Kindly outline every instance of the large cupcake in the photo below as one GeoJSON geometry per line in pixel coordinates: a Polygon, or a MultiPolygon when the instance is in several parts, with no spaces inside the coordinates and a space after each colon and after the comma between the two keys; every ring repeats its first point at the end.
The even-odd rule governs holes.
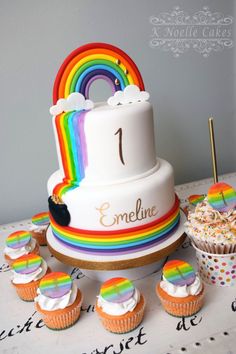
{"type": "Polygon", "coordinates": [[[191,316],[199,311],[203,305],[204,291],[204,287],[200,278],[195,272],[191,265],[181,260],[172,260],[167,262],[163,268],[163,273],[161,282],[158,283],[156,289],[157,294],[166,312],[174,316],[181,317],[191,316]]]}
{"type": "Polygon", "coordinates": [[[42,213],[35,214],[31,219],[31,224],[29,227],[29,229],[33,237],[34,238],[35,238],[40,246],[45,246],[47,245],[46,234],[48,227],[50,223],[49,219],[49,215],[48,212],[40,212],[42,213]]]}
{"type": "Polygon", "coordinates": [[[233,188],[224,183],[217,183],[210,188],[207,196],[203,201],[199,202],[193,210],[190,209],[188,215],[188,220],[185,224],[185,229],[187,234],[197,248],[206,252],[214,254],[227,254],[236,252],[236,194],[233,188]]]}
{"type": "Polygon", "coordinates": [[[71,278],[68,274],[61,272],[52,272],[44,277],[40,282],[35,301],[36,310],[42,315],[42,318],[46,326],[51,329],[60,330],[67,328],[71,326],[79,319],[81,308],[82,299],[82,295],[80,291],[77,287],[75,282],[71,278]]]}
{"type": "Polygon", "coordinates": [[[48,268],[46,261],[38,255],[34,254],[28,254],[17,259],[12,265],[12,273],[11,282],[20,298],[25,301],[33,301],[37,294],[37,289],[39,285],[40,279],[46,274],[50,272],[50,268],[48,268]]]}
{"type": "Polygon", "coordinates": [[[100,292],[96,304],[96,311],[103,325],[108,331],[116,333],[125,333],[130,331],[136,328],[141,322],[143,318],[145,306],[145,301],[143,296],[138,289],[134,287],[133,283],[129,280],[125,278],[112,278],[104,283],[101,287],[100,292]]]}
{"type": "Polygon", "coordinates": [[[30,253],[39,254],[39,246],[36,240],[32,238],[32,234],[28,231],[21,230],[13,233],[8,236],[6,240],[6,246],[4,249],[4,256],[7,263],[11,266],[14,261],[20,257],[26,255],[30,253]]]}

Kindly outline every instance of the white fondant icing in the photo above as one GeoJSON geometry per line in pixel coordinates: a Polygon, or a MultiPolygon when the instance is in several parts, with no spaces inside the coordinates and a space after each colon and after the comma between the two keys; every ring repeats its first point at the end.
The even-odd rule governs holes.
{"type": "Polygon", "coordinates": [[[90,100],[86,99],[85,98],[82,94],[77,92],[72,92],[66,99],[62,98],[57,101],[56,105],[53,105],[50,109],[50,113],[54,116],[55,116],[63,112],[67,112],[71,111],[86,110],[92,109],[94,107],[94,103],[90,100]]]}
{"type": "MultiPolygon", "coordinates": [[[[134,179],[138,177],[133,175],[133,179],[125,183],[120,183],[111,185],[91,186],[83,185],[64,194],[62,198],[66,204],[70,213],[71,219],[70,226],[83,229],[96,230],[113,230],[130,228],[148,223],[156,219],[161,217],[169,211],[173,205],[175,200],[173,169],[171,165],[165,160],[158,159],[159,167],[154,173],[141,178],[134,179]],[[128,223],[124,220],[119,219],[119,223],[112,224],[116,215],[135,211],[138,198],[141,199],[141,208],[146,209],[155,206],[154,215],[143,219],[128,223]],[[105,203],[109,203],[109,208],[104,211],[105,217],[102,223],[110,226],[103,226],[101,222],[102,213],[98,209],[105,203]]],[[[49,179],[48,184],[48,193],[51,195],[55,186],[62,180],[63,176],[60,171],[56,171],[49,179]]]]}
{"type": "Polygon", "coordinates": [[[140,91],[139,87],[136,85],[127,85],[123,91],[116,91],[115,94],[108,99],[107,102],[109,105],[114,106],[121,104],[126,104],[138,102],[143,102],[148,100],[150,96],[148,92],[144,91],[140,91]]]}
{"type": "Polygon", "coordinates": [[[119,183],[123,180],[134,177],[155,168],[156,164],[156,157],[154,135],[153,113],[151,104],[147,102],[135,103],[131,105],[112,107],[105,104],[97,104],[95,108],[91,111],[86,113],[84,124],[88,161],[88,165],[85,171],[85,177],[81,183],[94,185],[101,184],[119,183]],[[120,154],[120,147],[122,151],[123,163],[120,154]]]}

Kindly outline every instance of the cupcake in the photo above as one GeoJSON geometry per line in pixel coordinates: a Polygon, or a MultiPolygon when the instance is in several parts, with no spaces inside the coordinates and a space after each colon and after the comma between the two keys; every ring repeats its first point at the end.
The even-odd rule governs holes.
{"type": "Polygon", "coordinates": [[[34,238],[35,238],[40,246],[46,246],[47,244],[46,236],[46,232],[50,223],[49,219],[49,215],[48,212],[42,212],[37,214],[36,214],[32,217],[31,222],[29,229],[33,237],[34,238]]]}
{"type": "Polygon", "coordinates": [[[156,291],[159,298],[166,312],[174,316],[181,317],[191,316],[196,313],[202,308],[203,304],[204,292],[204,288],[200,278],[195,272],[191,265],[181,260],[172,260],[167,262],[163,268],[163,273],[161,282],[157,284],[156,291]]]}
{"type": "Polygon", "coordinates": [[[73,325],[79,319],[81,308],[82,299],[82,295],[80,291],[77,287],[75,282],[71,278],[68,274],[60,272],[52,272],[44,277],[40,282],[35,301],[36,310],[40,313],[45,324],[48,328],[56,330],[61,330],[69,327],[73,325]]]}
{"type": "Polygon", "coordinates": [[[209,190],[207,197],[202,201],[199,202],[194,209],[189,211],[188,216],[188,220],[185,224],[185,229],[193,244],[200,250],[213,254],[228,254],[236,252],[236,193],[232,187],[222,182],[214,184],[209,190]]]}
{"type": "Polygon", "coordinates": [[[28,254],[17,259],[12,265],[12,273],[11,282],[20,298],[25,301],[33,301],[37,294],[37,289],[39,285],[40,279],[46,274],[50,272],[46,262],[43,258],[38,255],[34,254],[28,254]]]}
{"type": "Polygon", "coordinates": [[[143,318],[145,306],[145,301],[143,296],[138,289],[134,287],[133,283],[129,279],[119,277],[108,280],[101,286],[100,293],[97,299],[96,306],[96,311],[103,325],[108,331],[116,333],[125,333],[130,331],[136,328],[141,322],[143,318]]]}
{"type": "Polygon", "coordinates": [[[30,253],[39,254],[39,246],[36,240],[32,238],[32,236],[30,232],[22,230],[13,233],[8,236],[6,240],[6,246],[4,249],[4,256],[7,263],[11,266],[14,261],[20,257],[26,255],[30,253]]]}

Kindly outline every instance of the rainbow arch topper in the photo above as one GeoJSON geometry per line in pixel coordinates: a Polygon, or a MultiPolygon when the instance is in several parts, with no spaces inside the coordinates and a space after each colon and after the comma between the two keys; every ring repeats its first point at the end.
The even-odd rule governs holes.
{"type": "Polygon", "coordinates": [[[67,98],[72,92],[80,92],[85,98],[89,98],[89,88],[94,81],[98,79],[105,79],[110,85],[113,93],[119,90],[124,90],[125,87],[131,84],[137,85],[142,92],[144,89],[144,84],[140,73],[136,65],[128,55],[118,48],[112,45],[104,43],[91,43],[80,47],[72,52],[64,61],[58,72],[54,83],[53,94],[53,103],[56,104],[58,99],[63,98],[67,98]]]}

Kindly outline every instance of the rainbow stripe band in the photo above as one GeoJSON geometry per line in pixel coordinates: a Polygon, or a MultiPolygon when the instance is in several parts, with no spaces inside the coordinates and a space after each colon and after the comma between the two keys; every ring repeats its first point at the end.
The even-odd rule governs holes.
{"type": "Polygon", "coordinates": [[[85,173],[85,169],[87,165],[87,154],[85,138],[84,133],[84,121],[86,112],[80,111],[76,112],[72,111],[74,112],[63,113],[59,115],[55,118],[55,122],[58,138],[65,177],[63,182],[57,185],[54,189],[53,194],[59,195],[60,197],[68,190],[79,186],[80,181],[84,178],[85,173]]]}
{"type": "Polygon", "coordinates": [[[136,252],[153,246],[169,236],[170,234],[178,224],[180,219],[179,200],[177,196],[175,202],[171,210],[162,217],[147,224],[127,229],[108,231],[99,231],[78,229],[71,227],[62,227],[55,222],[51,215],[50,216],[52,231],[55,238],[68,247],[83,253],[107,255],[116,254],[123,254],[136,252]]]}
{"type": "Polygon", "coordinates": [[[130,57],[124,52],[118,48],[112,45],[104,43],[92,43],[80,47],[72,52],[64,61],[59,70],[54,84],[53,95],[53,102],[55,105],[59,98],[67,98],[71,92],[81,92],[87,99],[88,95],[87,85],[91,78],[102,74],[104,76],[110,81],[115,91],[124,89],[127,85],[132,84],[139,86],[140,90],[144,90],[143,80],[137,67],[130,57]]]}

